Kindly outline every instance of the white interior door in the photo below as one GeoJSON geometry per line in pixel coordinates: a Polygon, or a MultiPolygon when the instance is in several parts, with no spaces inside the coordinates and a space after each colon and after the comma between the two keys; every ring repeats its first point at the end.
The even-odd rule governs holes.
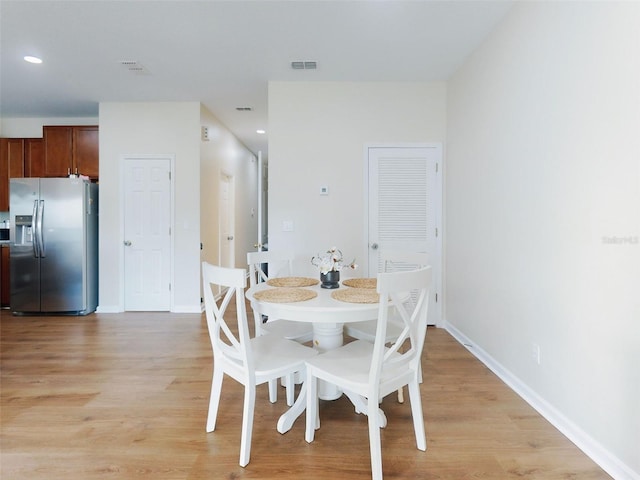
{"type": "Polygon", "coordinates": [[[226,267],[235,268],[235,251],[234,214],[234,177],[221,172],[220,180],[219,197],[219,216],[220,248],[219,257],[221,266],[226,267]]]}
{"type": "Polygon", "coordinates": [[[124,311],[169,311],[171,307],[170,284],[171,264],[171,163],[169,158],[132,158],[124,158],[123,178],[124,192],[124,246],[124,311]]]}
{"type": "Polygon", "coordinates": [[[429,253],[432,265],[434,280],[434,290],[429,311],[429,324],[439,325],[441,314],[439,293],[440,289],[441,255],[440,227],[441,217],[441,185],[440,164],[442,160],[442,147],[438,144],[421,146],[371,146],[367,150],[368,186],[368,274],[373,276],[382,269],[379,252],[386,250],[429,253]]]}

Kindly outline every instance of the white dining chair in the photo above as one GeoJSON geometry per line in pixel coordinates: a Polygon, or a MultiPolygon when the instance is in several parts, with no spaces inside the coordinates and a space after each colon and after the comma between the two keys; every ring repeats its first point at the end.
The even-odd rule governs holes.
{"type": "MultiPolygon", "coordinates": [[[[213,372],[211,392],[206,427],[206,432],[213,432],[215,428],[224,374],[228,375],[243,385],[245,389],[241,436],[239,465],[244,467],[249,463],[256,392],[256,386],[267,382],[274,387],[278,378],[287,377],[292,381],[294,373],[304,371],[306,360],[318,355],[316,351],[299,343],[275,335],[267,334],[250,338],[247,320],[244,292],[246,285],[246,270],[218,267],[203,261],[202,268],[206,319],[213,352],[213,372]],[[235,325],[228,323],[224,316],[235,297],[235,325]],[[211,286],[220,286],[226,289],[218,302],[214,296],[211,286]]],[[[276,388],[270,388],[270,400],[273,404],[276,400],[271,393],[276,388]]]]}
{"type": "Polygon", "coordinates": [[[408,386],[417,449],[426,451],[426,441],[418,375],[426,331],[431,277],[431,267],[425,267],[417,270],[377,274],[377,288],[380,298],[376,334],[374,344],[360,339],[336,349],[328,351],[306,361],[306,375],[307,397],[305,438],[308,443],[314,441],[315,431],[321,426],[318,412],[317,379],[335,384],[351,398],[360,398],[365,406],[368,417],[372,478],[378,480],[383,479],[380,429],[386,423],[378,412],[379,399],[405,385],[408,386]],[[400,336],[388,348],[386,332],[391,309],[395,311],[404,325],[400,336]],[[416,292],[415,308],[407,308],[406,292],[416,292]],[[409,347],[400,348],[408,339],[409,347]]]}
{"type": "MultiPolygon", "coordinates": [[[[429,254],[421,252],[413,252],[388,250],[380,252],[380,267],[382,272],[391,272],[413,270],[429,265],[429,254]]],[[[350,337],[371,342],[375,340],[377,320],[361,322],[349,322],[344,325],[344,332],[350,337]]],[[[403,328],[401,320],[392,317],[389,320],[386,333],[386,342],[389,343],[394,341],[400,334],[403,328]]],[[[398,402],[403,403],[405,398],[402,387],[397,393],[398,402]]],[[[409,298],[410,305],[415,304],[415,298],[409,298]]]]}
{"type": "MultiPolygon", "coordinates": [[[[247,252],[247,261],[249,268],[249,272],[250,286],[252,287],[259,283],[268,281],[270,278],[274,278],[292,275],[293,269],[293,255],[289,253],[280,251],[247,252]]],[[[254,316],[256,336],[266,333],[271,333],[285,338],[303,343],[313,340],[313,331],[311,323],[269,318],[265,320],[260,313],[254,311],[254,316]]]]}
{"type": "MultiPolygon", "coordinates": [[[[293,262],[294,256],[290,253],[282,251],[259,251],[247,253],[247,261],[249,268],[249,278],[251,288],[258,283],[266,282],[271,278],[291,276],[293,272],[293,262]]],[[[305,344],[313,339],[313,328],[310,323],[264,317],[260,312],[253,310],[255,331],[256,336],[268,333],[305,344]]],[[[285,386],[286,401],[289,406],[293,405],[295,383],[288,383],[288,379],[284,378],[281,383],[285,386]]],[[[274,386],[270,385],[271,394],[277,396],[277,392],[274,386]]]]}

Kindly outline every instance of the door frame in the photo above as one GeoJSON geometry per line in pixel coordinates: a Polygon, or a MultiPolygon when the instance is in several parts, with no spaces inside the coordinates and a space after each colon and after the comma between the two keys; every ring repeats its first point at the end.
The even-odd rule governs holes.
{"type": "Polygon", "coordinates": [[[262,151],[259,150],[257,160],[258,163],[257,168],[257,241],[254,246],[257,251],[261,251],[266,249],[265,246],[268,246],[268,182],[267,180],[268,176],[267,171],[268,167],[267,163],[262,156],[262,151]]]}
{"type": "MultiPolygon", "coordinates": [[[[437,298],[437,302],[432,303],[429,308],[436,308],[436,327],[443,327],[445,323],[443,316],[444,312],[443,308],[445,295],[444,290],[444,283],[443,240],[444,233],[443,224],[443,187],[444,159],[443,144],[439,142],[415,143],[403,142],[399,143],[369,143],[364,145],[363,153],[364,169],[364,197],[363,201],[366,209],[364,217],[363,245],[368,259],[369,250],[369,150],[376,148],[434,148],[438,154],[436,183],[434,195],[435,225],[437,232],[435,239],[435,257],[433,263],[433,286],[435,291],[431,298],[437,298]]],[[[366,261],[367,276],[369,267],[366,261]]]]}
{"type": "Polygon", "coordinates": [[[225,170],[220,170],[218,179],[219,183],[218,196],[218,254],[219,264],[224,267],[236,268],[235,262],[236,238],[236,223],[235,219],[236,203],[235,197],[236,193],[236,179],[234,175],[225,170]],[[223,244],[225,241],[222,237],[223,231],[222,219],[223,211],[222,193],[220,186],[226,177],[228,181],[229,187],[229,195],[226,207],[226,214],[233,239],[227,241],[232,242],[228,254],[228,258],[223,258],[224,246],[223,244]],[[228,260],[232,265],[225,265],[228,260]]]}
{"type": "MultiPolygon", "coordinates": [[[[125,311],[125,275],[124,248],[125,218],[125,201],[126,193],[123,188],[125,171],[125,163],[130,160],[169,160],[170,176],[170,198],[169,202],[170,210],[170,234],[169,274],[170,284],[174,287],[174,259],[175,219],[174,215],[175,193],[174,173],[175,169],[175,154],[122,154],[120,157],[119,166],[120,170],[119,177],[120,193],[119,197],[120,205],[120,210],[119,217],[120,222],[119,241],[120,243],[118,251],[120,252],[119,271],[120,284],[119,301],[119,307],[120,311],[125,311]]],[[[170,289],[169,311],[174,312],[174,288],[170,289]]]]}

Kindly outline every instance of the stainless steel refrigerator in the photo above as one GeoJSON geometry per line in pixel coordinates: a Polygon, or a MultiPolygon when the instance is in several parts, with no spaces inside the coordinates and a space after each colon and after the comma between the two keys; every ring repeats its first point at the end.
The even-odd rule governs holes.
{"type": "Polygon", "coordinates": [[[11,178],[10,183],[10,214],[11,220],[10,243],[10,309],[16,314],[65,314],[86,315],[96,310],[98,299],[98,186],[79,178],[11,178]]]}

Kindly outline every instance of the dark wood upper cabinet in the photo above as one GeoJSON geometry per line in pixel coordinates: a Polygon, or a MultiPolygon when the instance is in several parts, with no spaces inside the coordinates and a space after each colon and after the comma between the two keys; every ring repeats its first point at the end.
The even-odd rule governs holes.
{"type": "Polygon", "coordinates": [[[0,211],[9,211],[9,167],[7,150],[8,152],[7,140],[9,139],[0,138],[0,211]]]}
{"type": "Polygon", "coordinates": [[[9,178],[20,178],[24,177],[24,139],[20,138],[12,138],[8,139],[5,139],[6,143],[6,153],[8,165],[9,178]]]}
{"type": "Polygon", "coordinates": [[[99,132],[98,127],[75,127],[73,133],[73,157],[75,164],[76,171],[93,179],[98,179],[99,175],[99,132]]]}
{"type": "Polygon", "coordinates": [[[24,166],[25,150],[24,152],[25,139],[19,138],[0,138],[0,211],[9,211],[9,179],[24,177],[24,166]]]}
{"type": "Polygon", "coordinates": [[[67,176],[71,173],[72,159],[72,127],[64,126],[45,126],[43,129],[43,135],[45,146],[45,153],[44,176],[51,177],[62,177],[67,176]]]}
{"type": "Polygon", "coordinates": [[[99,170],[99,133],[98,126],[43,126],[44,148],[44,177],[63,177],[72,174],[80,174],[88,176],[94,180],[98,180],[99,170]]]}
{"type": "Polygon", "coordinates": [[[72,173],[85,175],[94,181],[98,181],[99,171],[99,131],[98,126],[43,126],[43,138],[0,138],[0,212],[8,211],[10,202],[9,179],[23,177],[65,177],[72,173]]]}
{"type": "Polygon", "coordinates": [[[44,177],[44,142],[42,138],[28,138],[24,140],[24,177],[44,177]]]}

